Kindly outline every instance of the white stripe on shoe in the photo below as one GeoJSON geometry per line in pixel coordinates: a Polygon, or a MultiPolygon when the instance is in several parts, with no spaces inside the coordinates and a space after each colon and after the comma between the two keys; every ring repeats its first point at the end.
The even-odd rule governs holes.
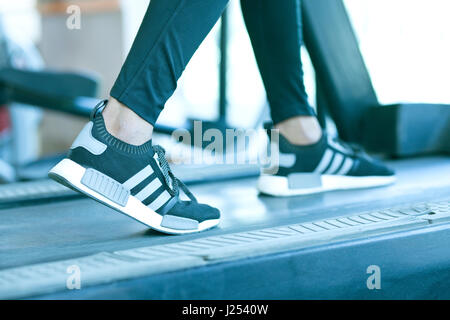
{"type": "Polygon", "coordinates": [[[338,153],[336,152],[333,160],[331,165],[329,167],[324,173],[325,174],[332,174],[339,169],[339,168],[344,160],[345,157],[340,153],[338,153]]]}
{"type": "Polygon", "coordinates": [[[169,199],[170,201],[171,196],[165,189],[159,196],[148,205],[148,207],[155,211],[162,207],[169,199]]]}
{"type": "Polygon", "coordinates": [[[327,168],[331,161],[333,157],[333,151],[327,148],[323,155],[321,160],[318,165],[314,171],[314,172],[318,172],[321,173],[327,168]]]}
{"type": "Polygon", "coordinates": [[[155,174],[155,178],[145,187],[139,192],[134,196],[140,200],[140,201],[144,201],[145,199],[151,195],[162,185],[160,181],[156,175],[155,174]]]}
{"type": "Polygon", "coordinates": [[[345,160],[344,164],[342,166],[335,174],[338,175],[345,175],[350,171],[353,166],[354,162],[352,158],[347,157],[345,160]]]}
{"type": "Polygon", "coordinates": [[[295,154],[291,154],[279,152],[278,155],[279,157],[278,162],[280,167],[290,168],[294,166],[296,162],[297,158],[295,154]]]}
{"type": "MultiPolygon", "coordinates": [[[[124,182],[123,186],[129,190],[133,189],[135,187],[141,183],[151,175],[152,175],[154,171],[149,164],[134,175],[125,182],[124,182]]],[[[156,175],[146,187],[145,187],[134,196],[136,198],[141,202],[150,197],[163,185],[156,175]]],[[[171,195],[165,190],[155,198],[147,207],[155,211],[162,207],[167,201],[171,199],[171,195]]]]}
{"type": "Polygon", "coordinates": [[[133,189],[136,186],[144,180],[154,172],[150,165],[148,165],[145,167],[130,178],[125,182],[124,181],[123,186],[129,190],[133,189]]]}

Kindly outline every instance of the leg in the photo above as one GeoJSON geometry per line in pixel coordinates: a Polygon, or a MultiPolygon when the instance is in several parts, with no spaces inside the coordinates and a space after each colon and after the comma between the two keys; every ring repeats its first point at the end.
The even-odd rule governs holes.
{"type": "Polygon", "coordinates": [[[242,11],[251,40],[259,68],[266,90],[271,110],[272,119],[276,127],[290,142],[300,145],[313,143],[319,140],[321,136],[321,129],[313,110],[309,105],[303,81],[303,75],[300,51],[302,40],[302,30],[299,0],[241,0],[242,11]]]}
{"type": "Polygon", "coordinates": [[[159,146],[153,146],[151,141],[152,127],[167,100],[175,90],[178,79],[195,51],[221,14],[228,0],[152,0],[130,52],[111,93],[112,98],[102,113],[96,112],[107,102],[97,105],[90,120],[73,143],[67,157],[54,167],[49,173],[50,177],[152,228],[166,233],[183,234],[202,231],[217,226],[221,215],[217,209],[197,202],[194,196],[181,181],[174,176],[165,157],[164,149],[159,146]],[[188,197],[189,201],[180,200],[181,190],[188,197]]]}
{"type": "Polygon", "coordinates": [[[265,85],[275,127],[281,133],[278,143],[280,154],[277,168],[267,170],[258,181],[258,189],[264,193],[281,196],[300,195],[339,189],[359,188],[384,185],[392,183],[396,180],[393,172],[381,164],[361,154],[353,148],[328,139],[326,133],[323,133],[313,111],[308,103],[304,85],[300,49],[302,38],[300,7],[300,0],[241,0],[242,9],[260,71],[265,85]]]}
{"type": "Polygon", "coordinates": [[[152,126],[156,121],[166,102],[176,89],[178,80],[195,51],[219,18],[227,4],[228,0],[175,0],[171,1],[163,0],[152,0],[147,11],[132,47],[117,79],[111,91],[111,101],[104,111],[105,122],[109,132],[121,139],[132,144],[138,145],[143,143],[151,138],[152,126]]]}

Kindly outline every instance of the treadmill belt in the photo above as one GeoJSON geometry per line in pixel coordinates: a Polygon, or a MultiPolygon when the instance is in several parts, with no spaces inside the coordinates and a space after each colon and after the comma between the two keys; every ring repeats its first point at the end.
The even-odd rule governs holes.
{"type": "MultiPolygon", "coordinates": [[[[150,230],[145,226],[87,198],[41,203],[0,210],[2,221],[0,228],[0,277],[5,272],[25,270],[29,266],[79,259],[116,259],[115,252],[126,252],[158,246],[177,246],[193,240],[200,249],[204,239],[209,238],[205,243],[218,242],[216,237],[221,237],[224,249],[243,236],[251,239],[284,237],[290,234],[301,235],[307,229],[339,227],[342,221],[335,221],[340,217],[357,215],[354,221],[370,225],[370,220],[384,223],[383,219],[395,221],[403,219],[401,225],[420,222],[417,228],[427,225],[433,220],[444,216],[436,211],[447,210],[450,196],[450,180],[442,177],[450,175],[450,159],[443,156],[394,161],[389,164],[397,171],[399,181],[390,187],[345,191],[339,191],[299,197],[283,198],[260,196],[255,189],[256,179],[252,178],[195,185],[190,187],[200,201],[215,205],[221,210],[223,219],[219,227],[203,233],[179,236],[169,236],[150,230]],[[418,216],[434,217],[430,220],[418,216]]],[[[327,244],[328,238],[319,236],[318,242],[308,245],[327,244]]],[[[213,250],[210,257],[224,255],[220,250],[213,250]]],[[[239,259],[246,256],[244,252],[239,259]]]]}

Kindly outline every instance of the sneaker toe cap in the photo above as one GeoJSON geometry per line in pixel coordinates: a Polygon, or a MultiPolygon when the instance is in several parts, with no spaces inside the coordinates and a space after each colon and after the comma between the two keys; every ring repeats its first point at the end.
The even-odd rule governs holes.
{"type": "Polygon", "coordinates": [[[208,205],[194,202],[190,201],[179,201],[167,214],[176,216],[195,220],[201,222],[208,220],[220,219],[220,212],[218,209],[208,205]]]}
{"type": "Polygon", "coordinates": [[[360,165],[358,167],[358,173],[360,173],[356,175],[378,176],[394,176],[395,172],[381,162],[372,160],[373,161],[361,161],[360,165]]]}

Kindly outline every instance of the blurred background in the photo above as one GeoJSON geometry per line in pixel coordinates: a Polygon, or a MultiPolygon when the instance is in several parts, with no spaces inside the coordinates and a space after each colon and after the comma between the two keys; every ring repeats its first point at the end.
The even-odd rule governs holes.
{"type": "MultiPolygon", "coordinates": [[[[100,81],[99,98],[106,98],[131,45],[149,2],[148,0],[86,0],[82,1],[42,0],[0,0],[0,17],[4,30],[4,36],[12,40],[16,51],[14,65],[29,68],[84,72],[95,75],[100,81]],[[77,4],[81,9],[81,24],[79,29],[70,29],[65,26],[68,15],[66,11],[68,4],[77,4]]],[[[381,104],[404,102],[450,103],[450,91],[448,87],[450,71],[450,20],[448,16],[450,5],[449,0],[346,0],[345,4],[356,32],[365,61],[381,104]]],[[[64,113],[15,105],[9,115],[4,110],[0,113],[1,151],[4,157],[13,156],[17,163],[29,162],[35,158],[66,150],[87,119],[64,113]],[[14,129],[16,138],[22,141],[20,150],[15,152],[8,149],[8,140],[12,133],[10,127],[11,117],[18,117],[23,127],[14,129]]],[[[179,82],[179,88],[168,102],[159,123],[174,126],[182,125],[186,118],[211,120],[217,117],[218,110],[219,70],[220,55],[219,48],[220,20],[196,53],[179,82]]],[[[229,51],[227,99],[229,106],[227,116],[229,124],[239,127],[252,127],[266,106],[265,92],[256,65],[248,36],[242,18],[239,1],[231,0],[229,7],[229,51]]],[[[315,89],[314,72],[306,50],[302,49],[307,89],[312,105],[315,105],[315,89]]]]}

